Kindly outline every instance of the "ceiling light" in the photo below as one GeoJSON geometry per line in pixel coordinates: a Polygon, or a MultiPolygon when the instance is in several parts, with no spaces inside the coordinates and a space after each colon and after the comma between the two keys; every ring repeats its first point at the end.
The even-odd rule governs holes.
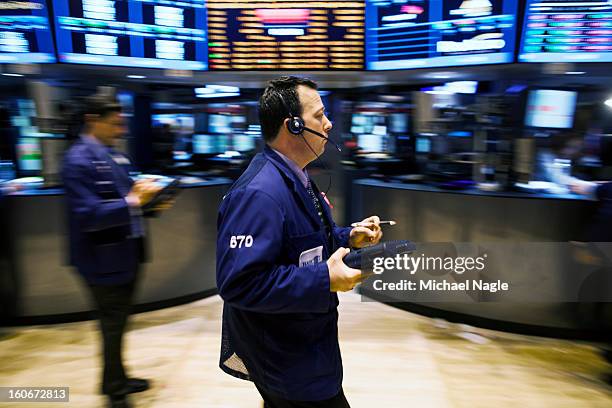
{"type": "Polygon", "coordinates": [[[23,74],[13,73],[2,73],[3,76],[12,77],[21,77],[25,76],[23,74]]]}
{"type": "Polygon", "coordinates": [[[567,75],[582,75],[586,73],[585,71],[568,71],[564,73],[567,75]]]}
{"type": "Polygon", "coordinates": [[[143,75],[127,75],[126,77],[130,79],[144,79],[147,77],[143,75]]]}

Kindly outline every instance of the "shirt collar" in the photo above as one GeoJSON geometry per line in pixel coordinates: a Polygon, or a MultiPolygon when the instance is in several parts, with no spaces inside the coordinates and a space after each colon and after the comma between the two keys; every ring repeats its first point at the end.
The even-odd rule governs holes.
{"type": "Polygon", "coordinates": [[[299,167],[295,162],[284,155],[276,149],[271,148],[286,164],[296,176],[297,176],[304,187],[307,188],[309,181],[308,174],[306,170],[299,167]]]}

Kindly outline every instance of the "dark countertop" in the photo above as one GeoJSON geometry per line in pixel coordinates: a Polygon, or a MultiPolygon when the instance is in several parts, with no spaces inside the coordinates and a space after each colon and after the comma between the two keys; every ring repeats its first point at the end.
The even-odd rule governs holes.
{"type": "MultiPolygon", "coordinates": [[[[10,196],[43,196],[64,195],[64,189],[60,187],[52,188],[30,189],[22,190],[18,192],[10,194],[10,196]]],[[[226,184],[231,184],[232,180],[225,178],[217,177],[219,178],[207,178],[205,181],[191,184],[181,184],[180,188],[193,188],[215,186],[226,184]]]]}
{"type": "Polygon", "coordinates": [[[569,200],[582,201],[593,201],[581,195],[571,193],[565,194],[543,193],[533,193],[514,191],[483,191],[476,188],[472,188],[461,190],[444,189],[426,184],[414,183],[390,182],[367,178],[356,180],[354,184],[369,186],[405,190],[439,193],[456,194],[491,197],[508,198],[541,199],[569,200]]]}

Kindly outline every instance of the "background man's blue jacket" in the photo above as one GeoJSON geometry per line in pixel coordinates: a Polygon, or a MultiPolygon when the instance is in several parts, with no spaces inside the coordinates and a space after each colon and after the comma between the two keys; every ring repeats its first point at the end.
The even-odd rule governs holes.
{"type": "Polygon", "coordinates": [[[134,279],[139,260],[139,251],[136,239],[128,239],[131,233],[131,214],[124,198],[130,190],[133,183],[129,175],[127,166],[118,164],[113,159],[108,148],[84,136],[73,145],[65,155],[62,172],[68,207],[70,251],[70,260],[87,282],[96,285],[115,285],[129,282],[134,279]]]}

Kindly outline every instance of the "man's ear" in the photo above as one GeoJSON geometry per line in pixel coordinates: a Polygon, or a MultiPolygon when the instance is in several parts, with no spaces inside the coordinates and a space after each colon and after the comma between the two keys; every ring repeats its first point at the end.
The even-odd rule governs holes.
{"type": "Polygon", "coordinates": [[[100,115],[96,114],[85,114],[84,119],[86,123],[90,123],[99,119],[100,117],[100,115]]]}

